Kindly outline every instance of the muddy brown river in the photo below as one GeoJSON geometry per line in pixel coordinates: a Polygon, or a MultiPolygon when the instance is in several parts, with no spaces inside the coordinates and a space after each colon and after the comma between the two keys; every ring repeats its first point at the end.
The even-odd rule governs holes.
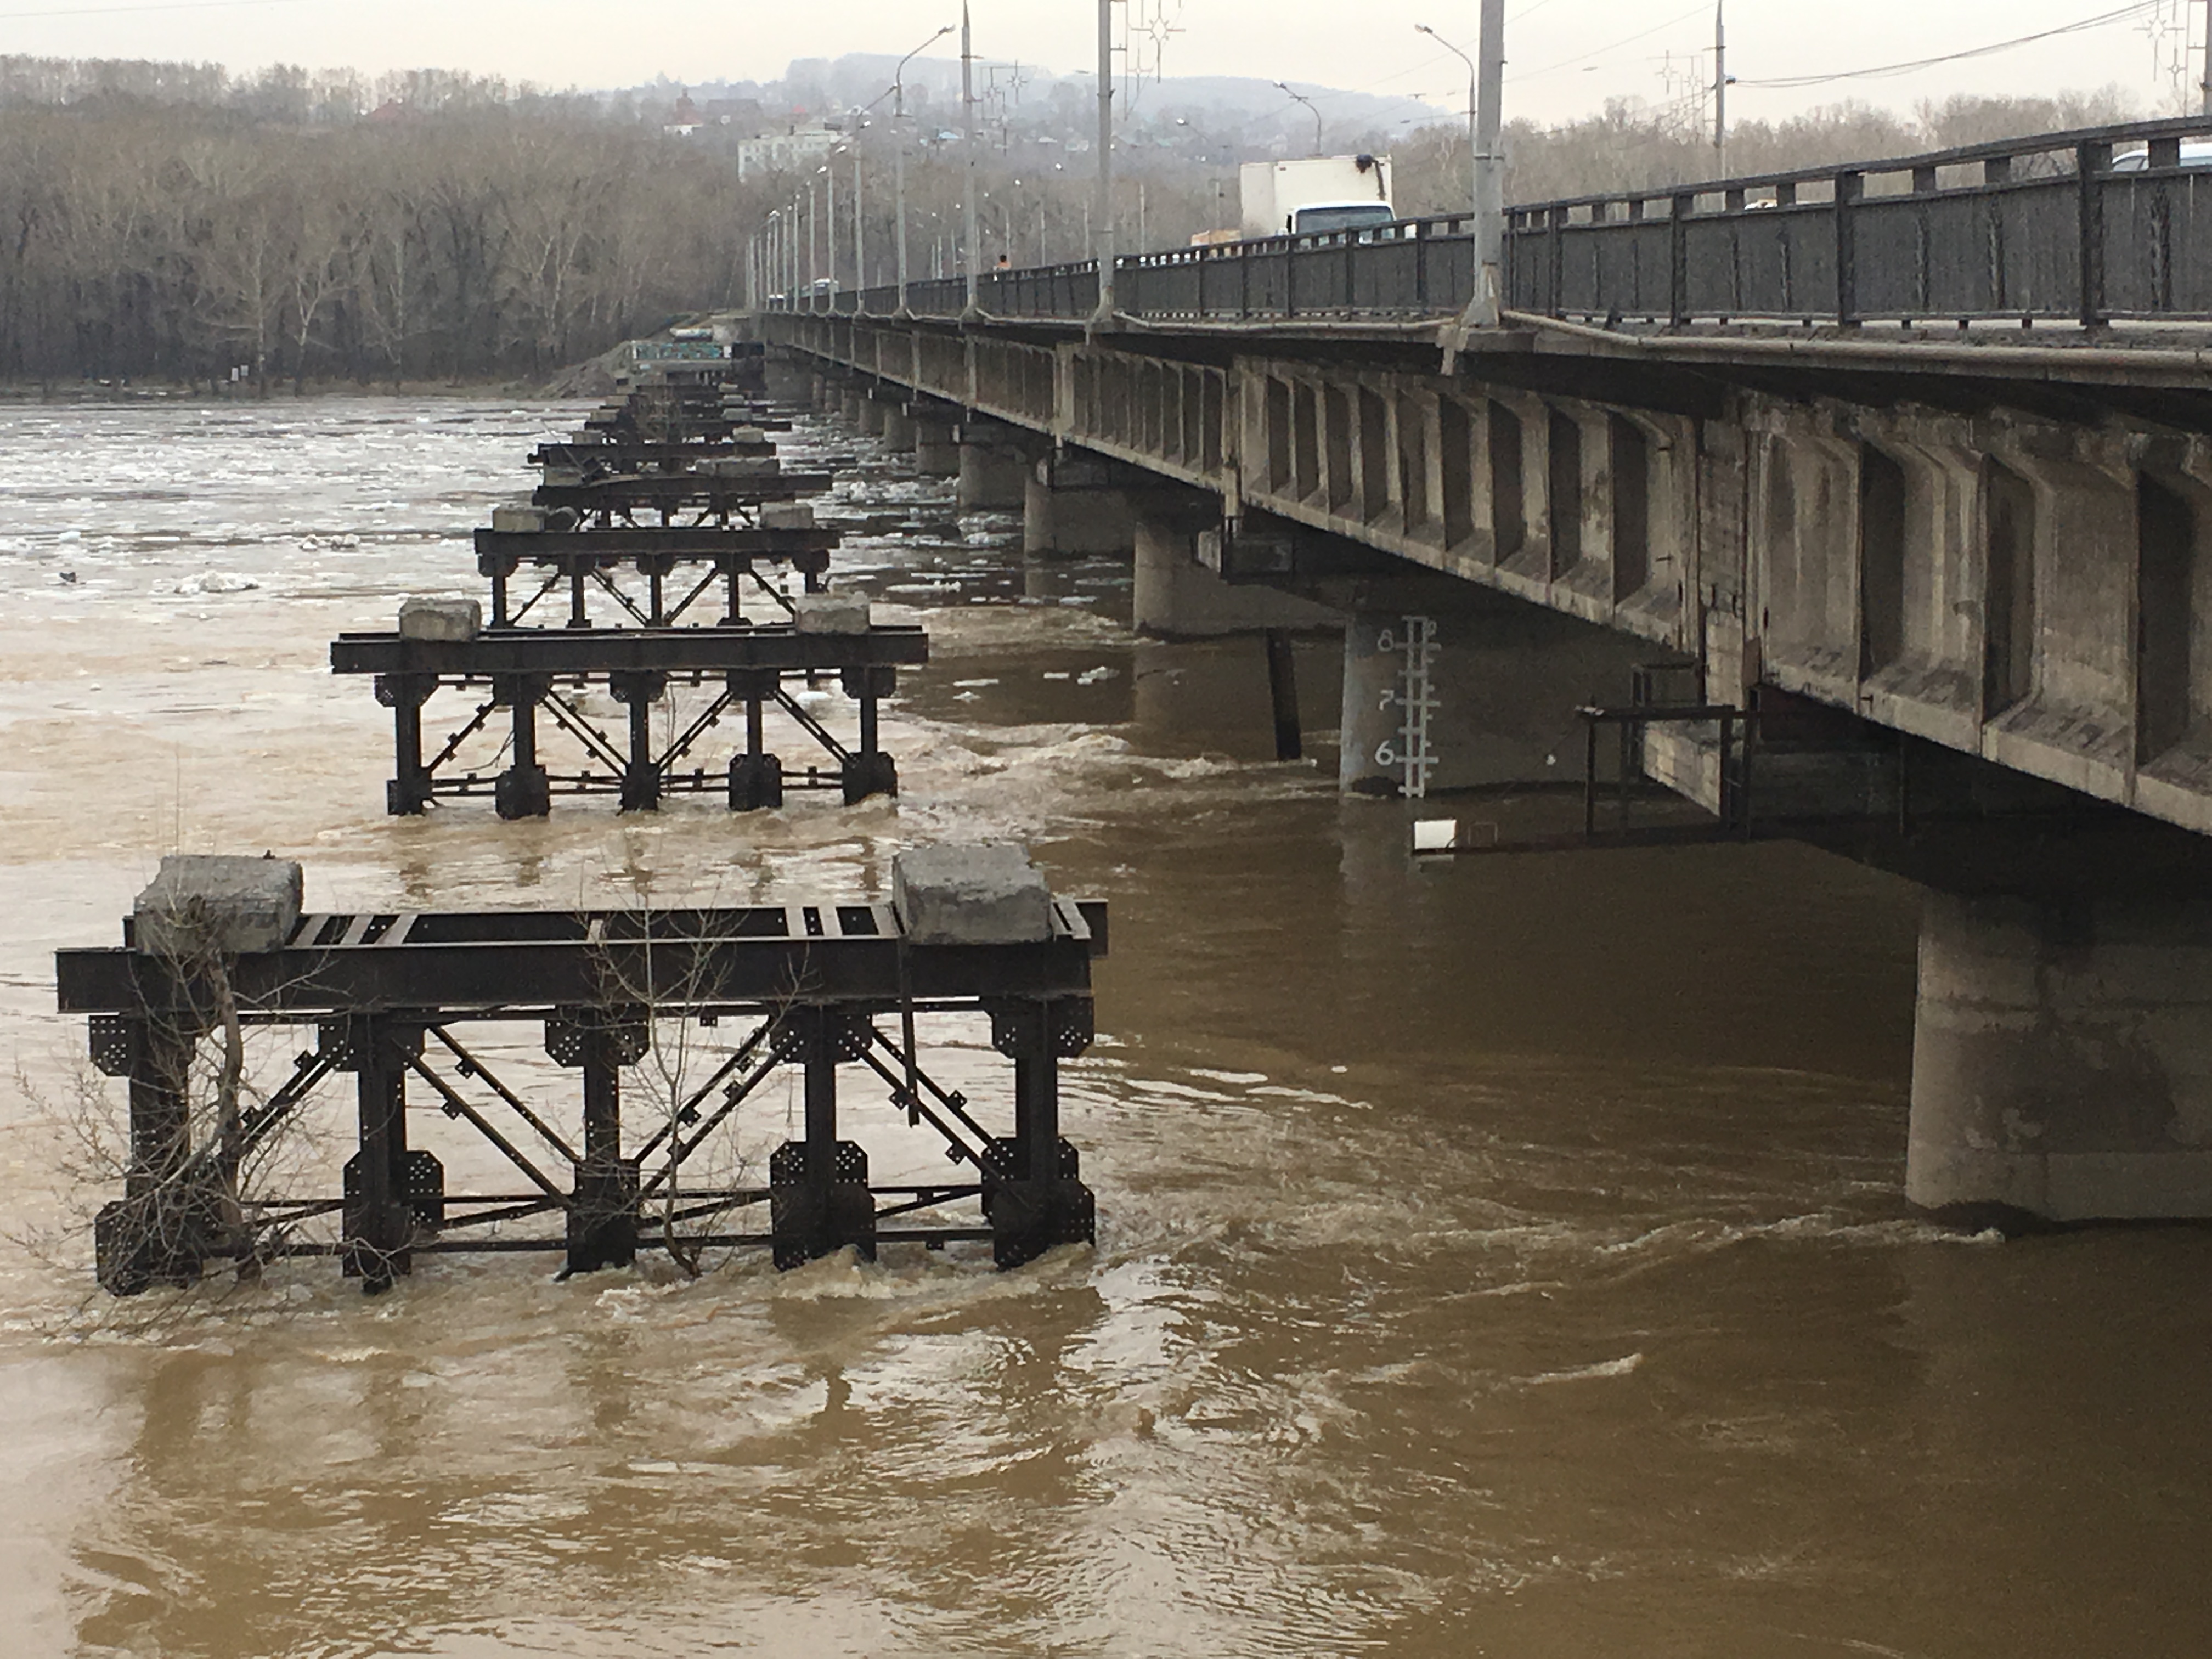
{"type": "MultiPolygon", "coordinates": [[[[387,818],[388,715],[325,665],[334,632],[386,624],[402,595],[472,588],[466,532],[528,486],[521,456],[570,412],[495,403],[355,400],[0,409],[0,1553],[7,1656],[1490,1656],[1514,1659],[2187,1656],[2212,1652],[2212,1237],[2194,1230],[2110,1231],[2007,1244],[1925,1228],[1900,1200],[1917,899],[1911,889],[1807,850],[1717,848],[1412,865],[1400,805],[1338,799],[1327,733],[1305,764],[1275,764],[1257,644],[1154,645],[1129,637],[1127,568],[1103,561],[1024,565],[1011,518],[952,519],[947,490],[849,431],[805,422],[793,451],[854,457],[834,511],[867,521],[839,568],[933,633],[933,661],[885,712],[904,796],[848,811],[821,796],[741,820],[694,796],[648,819],[564,799],[547,822],[501,824],[482,801],[387,818]],[[1062,891],[1111,901],[1113,956],[1098,965],[1099,1044],[1067,1070],[1066,1124],[1099,1200],[1099,1243],[1001,1276],[979,1246],[775,1273],[758,1254],[718,1253],[695,1280],[660,1262],[556,1283],[550,1257],[426,1258],[392,1295],[365,1300],[321,1260],[115,1308],[92,1289],[81,1133],[120,1107],[120,1085],[86,1089],[83,1027],[52,1012],[52,951],[106,942],[164,851],[271,852],[307,864],[311,908],[499,906],[884,891],[890,854],[919,839],[1021,837],[1062,891]]],[[[857,1116],[884,1179],[943,1164],[884,1110],[857,1116]]],[[[1334,652],[1301,647],[1310,729],[1334,723],[1334,652]]],[[[755,1145],[781,1139],[793,1107],[781,1082],[747,1109],[755,1145]]],[[[300,1156],[343,1157],[339,1094],[300,1156]]],[[[955,1078],[989,1070],[980,1041],[947,1060],[955,1078]]]]}

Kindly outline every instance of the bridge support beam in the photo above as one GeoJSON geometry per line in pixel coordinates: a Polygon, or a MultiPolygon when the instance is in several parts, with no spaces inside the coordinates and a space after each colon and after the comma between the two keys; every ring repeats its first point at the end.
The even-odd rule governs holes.
{"type": "Polygon", "coordinates": [[[1198,562],[1198,538],[1202,531],[1218,525],[1218,503],[1192,492],[1189,496],[1133,501],[1135,563],[1133,621],[1137,633],[1159,638],[1201,638],[1278,629],[1332,629],[1342,625],[1343,615],[1316,602],[1263,586],[1232,585],[1198,562]]]}
{"type": "Polygon", "coordinates": [[[961,467],[957,423],[939,415],[924,412],[910,404],[907,410],[914,422],[914,451],[919,471],[925,477],[958,477],[961,467]]]}
{"type": "Polygon", "coordinates": [[[1966,897],[1931,893],[1923,924],[1906,1193],[1913,1205],[1942,1218],[1978,1226],[2212,1218],[2212,900],[1966,897]]]}
{"type": "Polygon", "coordinates": [[[1109,468],[1097,458],[1065,453],[1039,459],[1024,481],[1024,550],[1028,555],[1110,556],[1132,554],[1134,547],[1134,522],[1127,495],[1114,487],[1109,468]]]}
{"type": "Polygon", "coordinates": [[[994,422],[964,422],[955,430],[958,447],[957,505],[960,511],[1020,510],[1025,507],[1025,485],[1030,457],[1039,441],[1024,436],[1017,428],[994,422]]]}

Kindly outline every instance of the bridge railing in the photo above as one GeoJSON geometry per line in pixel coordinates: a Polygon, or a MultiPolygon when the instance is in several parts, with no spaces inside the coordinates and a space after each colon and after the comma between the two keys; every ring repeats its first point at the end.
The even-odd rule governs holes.
{"type": "Polygon", "coordinates": [[[2188,141],[2212,134],[2212,118],[2200,117],[2058,133],[1909,157],[1518,206],[1509,216],[1508,304],[1519,310],[1595,320],[1632,319],[1679,325],[1704,321],[2069,321],[2092,326],[2115,320],[2212,317],[2212,156],[2188,141]]]}
{"type": "MultiPolygon", "coordinates": [[[[2212,118],[2197,117],[2066,132],[1913,156],[1522,205],[1509,210],[1505,304],[1516,311],[1594,321],[1824,323],[1973,321],[2104,323],[2131,319],[2212,320],[2212,118]]],[[[1363,229],[1172,249],[1124,257],[1115,262],[1116,306],[1127,315],[1164,321],[1414,319],[1457,314],[1473,296],[1476,265],[1473,219],[1452,214],[1363,229]]],[[[979,308],[992,317],[1079,321],[1097,310],[1097,265],[1086,262],[986,273],[977,283],[979,308]]],[[[966,308],[965,282],[957,277],[909,283],[908,310],[920,316],[957,317],[966,308]]],[[[820,296],[812,309],[886,316],[898,309],[895,288],[820,296]]]]}
{"type": "MultiPolygon", "coordinates": [[[[1362,229],[1180,248],[1119,258],[1115,262],[1116,308],[1127,314],[1158,319],[1250,320],[1303,317],[1425,316],[1462,310],[1472,291],[1474,258],[1472,221],[1467,215],[1447,215],[1362,229]]],[[[1097,262],[987,272],[977,279],[978,307],[992,317],[1078,320],[1091,317],[1097,307],[1097,262]]],[[[899,307],[895,286],[819,295],[811,308],[803,295],[795,308],[799,313],[890,315],[899,307]]],[[[957,317],[966,308],[965,279],[941,278],[908,283],[907,309],[917,316],[957,317]]]]}

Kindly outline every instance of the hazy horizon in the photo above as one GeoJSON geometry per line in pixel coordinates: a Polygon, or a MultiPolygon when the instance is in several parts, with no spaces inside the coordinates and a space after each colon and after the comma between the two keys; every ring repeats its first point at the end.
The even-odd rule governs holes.
{"type": "MultiPolygon", "coordinates": [[[[246,74],[275,62],[376,74],[418,67],[460,70],[557,88],[606,89],[653,82],[777,81],[793,61],[862,52],[900,55],[960,12],[950,0],[848,0],[831,15],[750,0],[710,6],[699,0],[638,0],[611,29],[603,8],[566,0],[473,0],[465,15],[425,0],[395,0],[371,9],[327,0],[52,0],[0,14],[0,55],[212,61],[246,74]]],[[[2175,112],[2201,76],[2201,5],[2191,0],[2148,0],[2119,21],[2010,50],[1898,75],[1784,87],[1756,84],[1943,56],[2076,22],[2120,6],[2074,0],[1952,0],[1938,21],[1912,0],[1861,0],[1850,14],[1809,15],[1802,0],[1728,0],[1731,115],[1770,121],[1850,100],[1903,112],[1956,94],[2033,96],[2117,87],[2148,113],[2175,112]]],[[[1426,102],[1442,113],[1465,110],[1466,68],[1413,26],[1423,22],[1472,52],[1479,26],[1474,0],[1371,0],[1348,29],[1341,9],[1306,0],[1131,0],[1171,32],[1144,35],[1169,76],[1242,76],[1426,102]]],[[[1550,125],[1595,112],[1616,97],[1665,104],[1711,78],[1713,0],[1520,0],[1509,14],[1507,115],[1550,125]]],[[[1034,64],[1056,74],[1085,73],[1095,64],[1097,11],[1090,0],[972,0],[977,57],[1034,64]]],[[[957,33],[924,55],[957,58],[957,33]]]]}

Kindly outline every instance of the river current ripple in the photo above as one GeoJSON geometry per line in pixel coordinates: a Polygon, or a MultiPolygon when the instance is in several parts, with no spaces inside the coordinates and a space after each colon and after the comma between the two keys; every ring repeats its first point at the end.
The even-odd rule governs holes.
{"type": "MultiPolygon", "coordinates": [[[[885,715],[906,793],[848,812],[818,798],[743,822],[693,798],[647,821],[564,801],[546,823],[504,826],[473,801],[415,823],[382,815],[389,728],[364,685],[327,675],[330,636],[386,623],[401,595],[470,587],[467,530],[527,486],[521,455],[572,412],[471,401],[0,409],[0,1601],[9,1654],[273,1655],[1337,1656],[2080,1656],[2211,1651],[2208,1241],[2197,1232],[2117,1232],[2002,1246],[1920,1227],[1900,1203],[1915,909],[1911,890],[1808,851],[1711,848],[1411,867],[1397,807],[1335,797],[1332,760],[1275,766],[1255,644],[1151,645],[1128,636],[1126,566],[1023,561],[1012,520],[954,517],[945,489],[849,430],[803,422],[797,453],[851,457],[834,511],[863,524],[839,568],[932,629],[934,658],[885,715]],[[775,1273],[755,1255],[554,1283],[543,1261],[438,1259],[373,1303],[317,1261],[280,1265],[262,1285],[111,1309],[94,1295],[71,1164],[83,1032],[52,1013],[51,951],[106,939],[164,850],[272,852],[307,862],[313,907],[506,905],[880,890],[890,854],[921,838],[1023,837],[1062,890],[1112,901],[1114,955],[1099,967],[1100,1043],[1069,1072],[1066,1125],[1099,1197],[1100,1243],[1002,1277],[971,1250],[775,1273]]],[[[866,1100],[856,1116],[885,1180],[944,1166],[866,1100]]],[[[1310,727],[1333,718],[1334,653],[1301,647],[1310,727]]],[[[763,1147],[783,1134],[792,1102],[771,1089],[745,1129],[763,1147]]],[[[980,1033],[947,1061],[954,1081],[995,1075],[980,1033]]],[[[339,1103],[303,1159],[338,1157],[339,1103]]]]}

